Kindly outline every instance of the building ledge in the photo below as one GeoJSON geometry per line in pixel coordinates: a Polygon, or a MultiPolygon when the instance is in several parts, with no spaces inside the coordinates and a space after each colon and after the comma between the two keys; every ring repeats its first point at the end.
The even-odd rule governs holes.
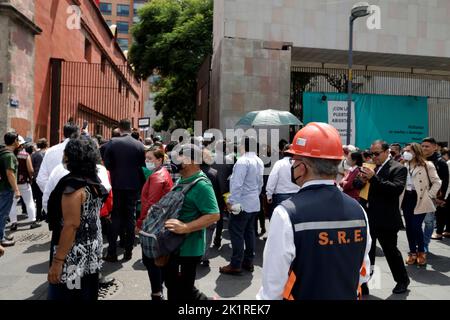
{"type": "MultiPolygon", "coordinates": [[[[368,70],[407,72],[414,73],[418,70],[429,72],[440,72],[446,74],[450,71],[450,57],[421,56],[389,53],[373,52],[353,51],[353,57],[354,69],[358,69],[358,65],[368,70]]],[[[325,49],[300,47],[294,47],[292,51],[292,60],[294,65],[296,61],[304,61],[313,62],[318,66],[325,65],[329,68],[337,67],[348,66],[348,51],[344,50],[325,49]]]]}
{"type": "Polygon", "coordinates": [[[4,14],[10,17],[15,20],[28,29],[34,34],[32,35],[37,35],[41,33],[42,31],[35,23],[18,10],[12,5],[8,3],[0,3],[0,13],[4,14]]]}

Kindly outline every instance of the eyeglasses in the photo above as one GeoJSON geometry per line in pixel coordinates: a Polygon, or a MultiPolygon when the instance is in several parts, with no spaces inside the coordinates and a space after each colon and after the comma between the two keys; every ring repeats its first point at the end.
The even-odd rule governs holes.
{"type": "Polygon", "coordinates": [[[372,156],[377,157],[382,153],[385,151],[381,151],[383,152],[372,152],[372,156]]]}

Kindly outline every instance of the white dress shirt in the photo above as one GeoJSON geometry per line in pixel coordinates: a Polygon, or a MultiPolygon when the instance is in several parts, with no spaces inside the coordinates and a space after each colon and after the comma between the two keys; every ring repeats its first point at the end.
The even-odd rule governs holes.
{"type": "Polygon", "coordinates": [[[300,189],[300,187],[291,181],[291,171],[292,163],[290,157],[284,157],[283,159],[279,160],[275,163],[273,168],[269,176],[266,187],[266,194],[268,200],[272,199],[272,194],[284,194],[297,193],[300,189]]]}
{"type": "Polygon", "coordinates": [[[248,152],[239,158],[233,168],[233,172],[230,181],[230,196],[227,201],[232,205],[239,204],[245,212],[256,212],[260,211],[260,201],[259,197],[263,186],[264,165],[262,160],[253,152],[248,152]]]}
{"type": "Polygon", "coordinates": [[[52,147],[47,150],[44,156],[38,175],[36,181],[38,185],[42,192],[44,192],[50,176],[52,172],[58,165],[62,163],[63,156],[65,147],[70,139],[68,138],[63,141],[63,142],[52,147]]]}
{"type": "MultiPolygon", "coordinates": [[[[51,194],[60,180],[68,174],[69,174],[69,171],[65,169],[62,163],[58,164],[51,173],[45,188],[42,199],[42,206],[44,211],[48,213],[48,201],[51,194]]],[[[107,171],[105,167],[101,165],[97,165],[98,170],[97,174],[102,184],[108,192],[112,189],[108,176],[107,171]]]]}
{"type": "Polygon", "coordinates": [[[391,158],[393,157],[389,156],[388,157],[378,169],[375,173],[377,175],[388,161],[392,159],[391,158]]]}
{"type": "MultiPolygon", "coordinates": [[[[288,213],[283,206],[279,205],[274,210],[270,223],[268,237],[265,245],[263,257],[262,285],[256,297],[259,300],[279,300],[283,299],[283,292],[288,279],[288,275],[290,267],[296,256],[296,249],[294,241],[294,234],[292,225],[288,213]]],[[[367,216],[364,211],[366,223],[367,221],[367,240],[364,261],[366,268],[366,273],[364,277],[360,275],[360,284],[369,281],[370,275],[370,260],[368,254],[371,247],[371,240],[367,216]]],[[[302,188],[313,185],[333,185],[336,183],[331,180],[313,180],[305,183],[302,188]]]]}

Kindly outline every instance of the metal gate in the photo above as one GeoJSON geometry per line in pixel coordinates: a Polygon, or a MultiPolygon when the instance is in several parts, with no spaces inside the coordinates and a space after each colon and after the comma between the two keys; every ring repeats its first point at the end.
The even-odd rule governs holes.
{"type": "MultiPolygon", "coordinates": [[[[434,137],[439,141],[450,142],[450,76],[380,71],[353,70],[354,77],[353,82],[353,93],[378,94],[409,96],[423,96],[428,97],[429,129],[429,135],[434,137]]],[[[347,92],[347,69],[316,68],[310,67],[292,67],[291,82],[291,111],[303,121],[303,115],[302,100],[303,92],[347,92]]]]}
{"type": "Polygon", "coordinates": [[[140,87],[140,83],[135,77],[129,66],[112,65],[106,62],[100,64],[79,62],[70,62],[57,59],[52,59],[52,111],[51,124],[51,144],[57,143],[62,137],[62,128],[67,121],[71,120],[80,125],[85,121],[88,121],[90,134],[101,134],[105,139],[110,137],[111,129],[117,125],[119,120],[124,118],[137,119],[141,111],[140,93],[135,90],[140,87]]]}

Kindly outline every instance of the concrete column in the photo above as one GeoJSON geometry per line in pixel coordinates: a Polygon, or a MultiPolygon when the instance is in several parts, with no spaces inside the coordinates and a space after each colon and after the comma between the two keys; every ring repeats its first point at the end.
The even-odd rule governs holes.
{"type": "Polygon", "coordinates": [[[212,92],[212,106],[215,117],[211,122],[215,127],[223,130],[233,128],[236,122],[246,113],[250,111],[269,109],[276,109],[289,111],[290,105],[290,82],[291,52],[289,44],[258,40],[223,38],[213,59],[212,92]]]}
{"type": "Polygon", "coordinates": [[[2,116],[0,122],[0,133],[1,137],[8,130],[15,129],[21,136],[33,138],[34,98],[34,67],[35,53],[34,36],[42,31],[33,23],[34,11],[34,1],[30,0],[0,1],[0,30],[2,30],[2,40],[0,46],[0,81],[3,87],[0,96],[0,112],[2,116]]]}

